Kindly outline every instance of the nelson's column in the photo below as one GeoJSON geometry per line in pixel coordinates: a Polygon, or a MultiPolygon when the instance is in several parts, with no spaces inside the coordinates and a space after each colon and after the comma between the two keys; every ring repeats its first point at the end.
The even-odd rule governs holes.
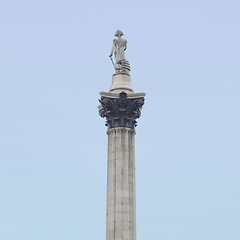
{"type": "Polygon", "coordinates": [[[137,124],[136,119],[140,117],[142,108],[144,101],[145,93],[134,93],[131,83],[131,79],[129,73],[130,69],[130,65],[125,56],[125,51],[127,47],[127,41],[122,38],[123,32],[119,30],[115,33],[116,38],[114,39],[110,57],[115,69],[115,72],[112,77],[112,84],[109,92],[100,92],[101,98],[100,100],[99,113],[101,117],[106,118],[106,122],[108,138],[108,151],[107,174],[107,200],[106,223],[106,240],[136,240],[136,206],[135,183],[135,128],[137,124]],[[115,64],[112,59],[113,51],[115,56],[115,64]]]}

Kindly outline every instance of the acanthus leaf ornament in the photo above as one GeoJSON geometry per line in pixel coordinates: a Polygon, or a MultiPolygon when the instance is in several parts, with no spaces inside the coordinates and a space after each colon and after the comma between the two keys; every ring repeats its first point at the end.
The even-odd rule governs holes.
{"type": "Polygon", "coordinates": [[[133,129],[137,126],[137,123],[136,119],[140,117],[141,113],[141,109],[144,104],[144,99],[143,97],[135,98],[127,98],[127,94],[124,92],[119,93],[119,98],[114,98],[106,97],[102,96],[100,100],[101,106],[99,110],[99,113],[102,118],[106,118],[106,125],[109,129],[119,127],[125,127],[133,129]]]}

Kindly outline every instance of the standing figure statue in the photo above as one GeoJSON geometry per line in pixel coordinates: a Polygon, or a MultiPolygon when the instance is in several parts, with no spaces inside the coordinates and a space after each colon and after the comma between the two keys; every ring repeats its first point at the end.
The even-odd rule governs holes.
{"type": "Polygon", "coordinates": [[[114,51],[115,58],[115,62],[114,67],[116,71],[115,74],[122,74],[129,75],[130,67],[130,65],[128,61],[126,60],[125,55],[125,51],[127,48],[127,40],[126,40],[122,38],[123,34],[124,33],[120,30],[117,30],[115,34],[116,38],[113,40],[113,44],[111,52],[109,56],[113,63],[112,56],[114,51]]]}

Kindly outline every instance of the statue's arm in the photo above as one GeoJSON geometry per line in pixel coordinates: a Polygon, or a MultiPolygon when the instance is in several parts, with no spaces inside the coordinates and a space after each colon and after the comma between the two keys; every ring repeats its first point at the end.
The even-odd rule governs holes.
{"type": "Polygon", "coordinates": [[[124,50],[128,49],[127,48],[127,40],[125,40],[124,50]]]}
{"type": "Polygon", "coordinates": [[[112,49],[110,54],[109,57],[112,57],[115,46],[115,41],[113,41],[112,49]]]}

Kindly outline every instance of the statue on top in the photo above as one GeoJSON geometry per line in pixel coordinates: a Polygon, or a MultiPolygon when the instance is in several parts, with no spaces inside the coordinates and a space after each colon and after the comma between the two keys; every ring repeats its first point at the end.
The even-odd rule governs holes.
{"type": "Polygon", "coordinates": [[[127,48],[127,40],[126,40],[122,38],[123,34],[124,33],[120,30],[117,30],[115,34],[116,38],[113,40],[113,44],[111,52],[109,56],[110,57],[115,69],[115,75],[120,74],[122,74],[129,75],[130,67],[130,65],[128,61],[126,60],[125,55],[125,51],[127,48]],[[115,63],[113,62],[112,57],[114,51],[115,59],[115,63]]]}

